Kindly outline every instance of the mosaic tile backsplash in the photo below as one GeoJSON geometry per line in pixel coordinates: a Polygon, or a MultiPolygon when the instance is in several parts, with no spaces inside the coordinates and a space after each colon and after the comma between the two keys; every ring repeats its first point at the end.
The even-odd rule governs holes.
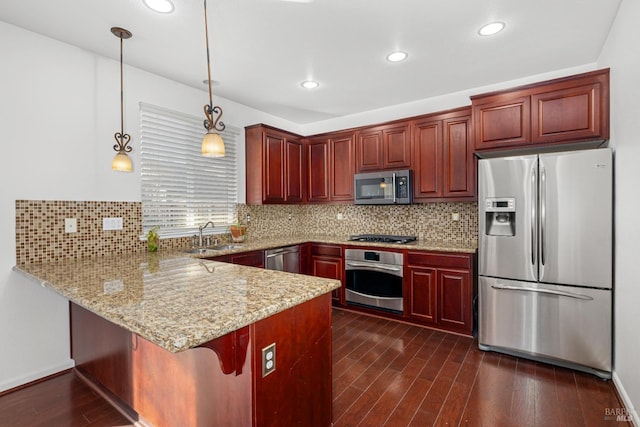
{"type": "MultiPolygon", "coordinates": [[[[431,203],[397,206],[312,205],[273,205],[251,206],[240,204],[236,207],[237,218],[243,223],[248,224],[247,239],[292,236],[298,234],[319,234],[333,236],[341,236],[366,233],[414,235],[424,239],[471,245],[477,245],[478,225],[476,203],[431,203]],[[453,212],[459,212],[460,220],[455,222],[450,219],[453,212]]],[[[16,200],[16,263],[21,264],[127,253],[146,250],[146,241],[140,241],[142,210],[142,202],[66,201],[16,200]],[[102,218],[123,217],[123,231],[102,231],[102,218]],[[77,218],[78,233],[64,233],[64,218],[77,218]]],[[[190,246],[192,237],[161,239],[160,249],[182,248],[190,246]]],[[[230,236],[225,234],[218,236],[221,242],[228,241],[230,236]]]]}
{"type": "Polygon", "coordinates": [[[478,231],[477,202],[451,203],[447,202],[407,205],[386,206],[338,205],[246,205],[242,204],[237,206],[237,217],[242,222],[248,224],[247,232],[248,238],[265,238],[271,236],[290,236],[302,233],[340,236],[369,233],[382,234],[415,235],[423,239],[473,245],[477,245],[478,231]],[[459,213],[459,221],[451,221],[453,212],[459,213]]]}

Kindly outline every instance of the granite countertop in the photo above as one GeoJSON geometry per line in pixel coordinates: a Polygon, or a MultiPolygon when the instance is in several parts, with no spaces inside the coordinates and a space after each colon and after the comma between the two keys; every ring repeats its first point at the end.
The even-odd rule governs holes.
{"type": "Polygon", "coordinates": [[[197,257],[206,257],[219,256],[234,253],[238,253],[300,244],[310,242],[355,246],[368,247],[402,249],[445,252],[464,253],[475,253],[478,245],[459,242],[437,241],[420,239],[414,242],[406,244],[382,243],[349,241],[349,236],[334,236],[311,234],[307,235],[303,234],[293,236],[285,237],[276,237],[257,239],[250,239],[246,242],[237,244],[233,242],[236,248],[194,255],[197,257]]]}
{"type": "Polygon", "coordinates": [[[338,288],[340,281],[204,260],[176,251],[165,253],[128,253],[117,256],[99,257],[15,266],[14,270],[52,289],[69,300],[171,352],[177,352],[192,348],[338,288]]]}

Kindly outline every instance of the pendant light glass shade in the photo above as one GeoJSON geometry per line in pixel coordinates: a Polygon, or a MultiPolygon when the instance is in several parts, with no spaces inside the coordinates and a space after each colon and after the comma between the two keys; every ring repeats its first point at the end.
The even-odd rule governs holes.
{"type": "Polygon", "coordinates": [[[132,172],[132,162],[130,157],[124,152],[119,152],[114,158],[112,162],[112,170],[117,171],[128,172],[132,172]]]}
{"type": "Polygon", "coordinates": [[[201,150],[201,155],[208,157],[225,157],[225,150],[224,143],[222,137],[218,133],[211,129],[205,135],[202,141],[201,150]]]}

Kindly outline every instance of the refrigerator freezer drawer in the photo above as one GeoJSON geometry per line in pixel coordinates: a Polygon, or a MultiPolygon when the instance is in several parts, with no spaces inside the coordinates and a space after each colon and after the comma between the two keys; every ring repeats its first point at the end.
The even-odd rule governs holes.
{"type": "Polygon", "coordinates": [[[611,344],[612,324],[612,295],[610,290],[584,288],[532,283],[485,277],[480,276],[479,281],[479,345],[481,349],[515,354],[530,358],[572,367],[594,373],[605,378],[610,377],[612,352],[611,344]],[[601,372],[592,372],[591,368],[601,372]]]}

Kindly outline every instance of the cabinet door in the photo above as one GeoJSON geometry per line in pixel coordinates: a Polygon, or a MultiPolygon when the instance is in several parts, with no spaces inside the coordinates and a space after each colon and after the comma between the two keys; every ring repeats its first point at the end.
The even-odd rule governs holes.
{"type": "Polygon", "coordinates": [[[434,268],[408,268],[408,298],[406,298],[405,309],[409,317],[421,320],[430,323],[437,323],[437,287],[436,283],[437,277],[437,270],[434,268]]]}
{"type": "Polygon", "coordinates": [[[475,147],[477,150],[530,144],[531,140],[530,123],[530,97],[526,95],[512,97],[506,95],[499,97],[494,101],[473,106],[473,111],[475,135],[475,147]]]}
{"type": "Polygon", "coordinates": [[[411,161],[411,132],[410,123],[388,126],[383,129],[383,169],[402,169],[410,167],[411,161]]]}
{"type": "Polygon", "coordinates": [[[285,178],[286,186],[285,201],[291,203],[298,203],[303,201],[304,177],[304,146],[302,141],[286,139],[285,143],[286,149],[286,161],[285,178]]]}
{"type": "Polygon", "coordinates": [[[355,147],[353,134],[331,137],[330,144],[330,160],[331,180],[330,184],[331,190],[331,200],[338,201],[350,201],[354,200],[354,177],[355,161],[354,157],[355,147]]]}
{"type": "Polygon", "coordinates": [[[439,304],[438,323],[446,327],[451,330],[468,334],[472,334],[472,306],[471,276],[469,271],[442,269],[438,269],[438,299],[439,304]]]}
{"type": "Polygon", "coordinates": [[[475,181],[476,169],[476,161],[473,154],[474,148],[472,143],[471,124],[471,115],[447,119],[443,120],[444,150],[444,157],[443,180],[444,188],[443,195],[445,198],[458,197],[465,197],[474,198],[476,191],[475,181]]]}
{"type": "Polygon", "coordinates": [[[309,202],[327,202],[330,200],[329,169],[329,141],[325,139],[320,140],[310,140],[307,146],[307,166],[308,173],[307,184],[307,193],[309,202]]]}
{"type": "Polygon", "coordinates": [[[576,140],[601,139],[608,138],[608,128],[603,122],[601,109],[602,85],[599,81],[595,83],[577,87],[563,89],[532,95],[532,138],[534,143],[544,143],[576,140]],[[605,136],[605,127],[607,131],[605,136]]]}
{"type": "Polygon", "coordinates": [[[261,251],[253,251],[230,256],[231,263],[236,264],[247,266],[251,266],[255,267],[264,268],[264,252],[260,250],[261,251]]]}
{"type": "Polygon", "coordinates": [[[285,200],[285,183],[284,178],[285,156],[285,140],[284,136],[276,133],[272,133],[266,132],[264,138],[264,149],[263,182],[263,199],[265,203],[283,203],[285,200]]]}
{"type": "Polygon", "coordinates": [[[414,173],[414,200],[442,197],[442,161],[442,122],[439,120],[429,120],[425,122],[417,122],[414,126],[413,130],[414,140],[413,169],[414,173]]]}
{"type": "Polygon", "coordinates": [[[358,135],[357,142],[357,158],[356,171],[359,172],[378,170],[383,169],[383,141],[382,130],[378,128],[362,130],[358,135]]]}
{"type": "MultiPolygon", "coordinates": [[[[343,266],[342,258],[328,257],[324,256],[312,255],[311,262],[311,274],[318,277],[336,279],[342,281],[344,267],[343,266]]],[[[332,300],[342,304],[344,298],[342,287],[332,291],[332,300]]]]}

